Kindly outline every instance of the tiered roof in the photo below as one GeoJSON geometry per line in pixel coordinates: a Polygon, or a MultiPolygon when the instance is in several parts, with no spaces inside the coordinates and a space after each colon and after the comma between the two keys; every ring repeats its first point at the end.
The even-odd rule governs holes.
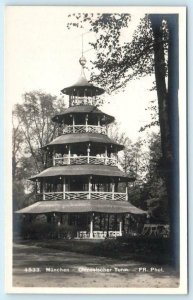
{"type": "Polygon", "coordinates": [[[75,200],[66,200],[64,201],[45,201],[37,202],[33,204],[28,207],[21,209],[18,213],[30,214],[53,213],[84,213],[89,212],[108,213],[112,213],[121,214],[125,213],[136,214],[146,214],[146,212],[134,206],[128,202],[117,201],[101,200],[83,200],[79,201],[75,200]]]}
{"type": "Polygon", "coordinates": [[[114,117],[107,114],[98,109],[96,106],[92,105],[78,105],[76,106],[72,106],[66,109],[63,113],[56,115],[52,118],[52,121],[59,123],[65,120],[65,122],[69,122],[71,119],[71,115],[72,113],[76,115],[81,114],[98,115],[102,115],[103,117],[101,121],[102,124],[106,124],[110,123],[114,121],[114,117]]]}
{"type": "Polygon", "coordinates": [[[128,175],[116,167],[112,166],[100,165],[96,165],[89,164],[85,165],[71,165],[52,167],[47,169],[40,173],[35,176],[31,177],[31,180],[35,180],[38,178],[52,177],[67,176],[108,176],[113,177],[122,178],[122,181],[134,181],[134,178],[129,178],[128,175]]]}

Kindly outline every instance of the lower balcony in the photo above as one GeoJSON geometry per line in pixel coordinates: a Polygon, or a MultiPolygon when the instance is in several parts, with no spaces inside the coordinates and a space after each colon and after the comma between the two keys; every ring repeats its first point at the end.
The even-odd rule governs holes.
{"type": "Polygon", "coordinates": [[[42,194],[36,194],[36,197],[37,201],[44,200],[48,201],[51,200],[51,201],[56,200],[54,201],[63,200],[86,200],[84,199],[93,200],[107,200],[124,201],[128,201],[128,197],[127,193],[123,193],[115,192],[114,193],[110,192],[102,192],[90,191],[92,192],[84,191],[79,191],[75,192],[71,191],[73,192],[46,192],[42,194]]]}

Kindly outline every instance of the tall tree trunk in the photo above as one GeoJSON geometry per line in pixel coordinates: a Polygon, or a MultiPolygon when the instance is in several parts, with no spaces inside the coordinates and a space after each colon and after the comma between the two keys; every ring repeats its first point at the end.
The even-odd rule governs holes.
{"type": "Polygon", "coordinates": [[[168,189],[170,196],[169,200],[169,205],[171,228],[172,235],[171,239],[174,261],[177,268],[179,264],[179,204],[179,125],[178,102],[179,76],[179,56],[178,23],[178,15],[169,15],[168,19],[167,17],[169,31],[168,68],[168,117],[170,132],[171,154],[172,152],[171,163],[171,171],[168,175],[168,189]]]}
{"type": "Polygon", "coordinates": [[[179,167],[178,150],[179,146],[178,135],[178,129],[179,125],[178,118],[178,73],[179,75],[178,66],[178,24],[177,15],[167,15],[169,32],[168,59],[168,92],[166,88],[165,75],[165,63],[163,41],[163,33],[161,28],[163,16],[161,15],[150,15],[154,39],[155,76],[156,82],[158,100],[159,116],[161,139],[161,143],[163,158],[163,165],[165,173],[165,179],[168,197],[171,237],[171,246],[170,248],[174,264],[177,268],[179,264],[179,189],[178,185],[179,181],[179,167]]]}

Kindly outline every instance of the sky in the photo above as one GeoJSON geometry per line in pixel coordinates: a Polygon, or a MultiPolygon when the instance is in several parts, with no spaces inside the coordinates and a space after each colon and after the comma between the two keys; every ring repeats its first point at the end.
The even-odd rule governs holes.
{"type": "MultiPolygon", "coordinates": [[[[82,33],[88,32],[87,28],[83,29],[67,29],[68,15],[71,9],[62,7],[29,7],[12,7],[7,8],[5,26],[6,30],[5,39],[5,83],[6,102],[12,105],[16,103],[22,103],[22,94],[28,91],[36,90],[40,90],[54,95],[61,96],[60,90],[76,82],[80,74],[80,70],[79,59],[81,55],[82,47],[82,33]]],[[[139,80],[133,80],[128,83],[124,92],[122,91],[115,95],[105,95],[107,101],[105,105],[99,108],[109,114],[113,115],[120,126],[120,130],[126,133],[131,140],[135,141],[146,133],[139,133],[140,127],[148,123],[150,119],[150,113],[146,110],[152,100],[156,99],[156,91],[150,91],[153,85],[154,77],[148,76],[139,80]]],[[[132,35],[144,13],[138,10],[131,14],[131,21],[128,28],[124,29],[122,33],[122,40],[132,40],[132,35]]],[[[86,75],[88,79],[91,67],[90,61],[95,55],[94,50],[90,50],[89,42],[95,41],[95,35],[91,33],[84,34],[84,55],[87,60],[87,66],[86,75]]]]}

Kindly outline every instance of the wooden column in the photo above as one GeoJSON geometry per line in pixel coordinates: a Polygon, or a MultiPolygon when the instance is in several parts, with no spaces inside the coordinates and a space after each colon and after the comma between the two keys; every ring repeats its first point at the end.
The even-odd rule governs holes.
{"type": "Polygon", "coordinates": [[[53,154],[52,152],[53,157],[52,155],[53,161],[53,166],[55,166],[55,149],[53,149],[53,154]]]}
{"type": "Polygon", "coordinates": [[[93,213],[91,213],[90,220],[90,238],[93,238],[93,213]]]}
{"type": "Polygon", "coordinates": [[[73,114],[72,118],[73,124],[73,134],[75,131],[75,116],[73,114]]]}
{"type": "Polygon", "coordinates": [[[88,144],[87,151],[87,162],[89,165],[90,159],[90,146],[88,144]]]}
{"type": "Polygon", "coordinates": [[[120,221],[119,224],[119,228],[120,236],[122,236],[122,221],[120,221]]]}
{"type": "Polygon", "coordinates": [[[89,193],[88,198],[91,199],[91,189],[92,185],[91,181],[92,177],[90,176],[89,175],[88,183],[89,193]]]}
{"type": "Polygon", "coordinates": [[[87,114],[85,118],[86,132],[88,132],[88,116],[87,114]]]}
{"type": "Polygon", "coordinates": [[[126,183],[126,201],[128,201],[128,183],[126,183]]]}
{"type": "Polygon", "coordinates": [[[114,196],[115,188],[115,184],[113,180],[112,185],[112,200],[114,200],[114,196]]]}
{"type": "Polygon", "coordinates": [[[65,201],[66,187],[66,179],[67,178],[63,177],[63,198],[65,201]]]}
{"type": "Polygon", "coordinates": [[[98,116],[98,126],[100,126],[100,116],[98,116]]]}
{"type": "Polygon", "coordinates": [[[69,144],[68,149],[68,164],[70,164],[71,151],[70,146],[69,144]]]}

